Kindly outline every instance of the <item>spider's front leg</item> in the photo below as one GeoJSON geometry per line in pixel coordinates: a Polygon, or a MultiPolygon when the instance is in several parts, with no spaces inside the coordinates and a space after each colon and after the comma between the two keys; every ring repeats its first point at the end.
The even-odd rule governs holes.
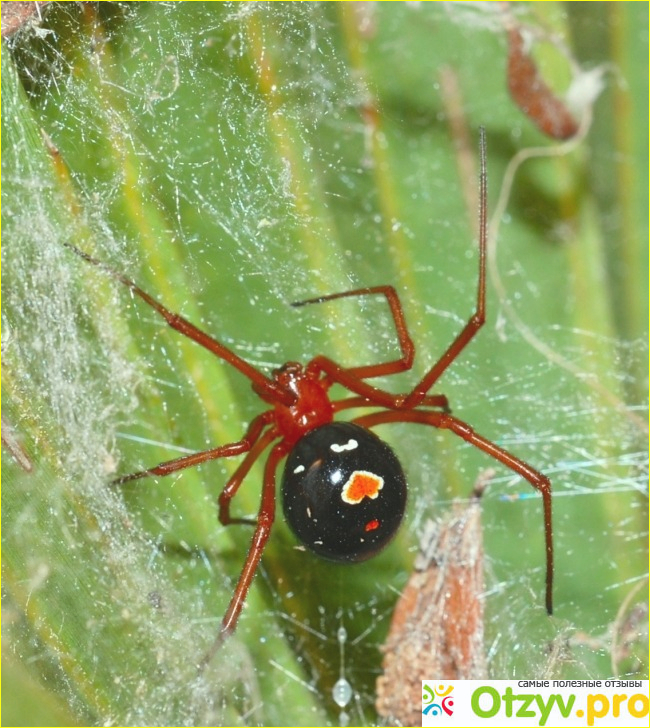
{"type": "Polygon", "coordinates": [[[295,306],[324,302],[344,297],[366,295],[380,293],[385,295],[390,307],[402,354],[397,360],[366,366],[346,368],[341,367],[327,357],[316,357],[309,365],[311,369],[324,371],[332,380],[342,384],[351,391],[370,400],[375,404],[392,409],[413,409],[422,405],[427,406],[428,393],[440,377],[462,352],[482,327],[486,318],[486,271],[488,234],[487,227],[487,174],[485,129],[480,127],[480,163],[478,220],[479,238],[479,272],[475,308],[464,327],[441,356],[410,392],[403,395],[394,396],[365,384],[359,380],[391,374],[411,369],[416,348],[409,334],[401,302],[395,290],[390,286],[380,286],[327,295],[291,304],[295,306]]]}
{"type": "Polygon", "coordinates": [[[239,371],[251,381],[259,393],[264,393],[270,402],[280,401],[290,405],[293,401],[293,396],[277,383],[274,379],[267,377],[233,351],[177,313],[171,311],[141,288],[133,281],[124,275],[70,243],[63,244],[83,260],[100,269],[122,284],[154,310],[164,319],[171,328],[195,342],[232,366],[239,371]]]}
{"type": "Polygon", "coordinates": [[[397,373],[411,369],[415,353],[415,346],[409,334],[402,305],[397,293],[392,286],[384,285],[357,289],[318,297],[292,303],[291,305],[295,307],[317,303],[321,303],[347,297],[356,297],[379,294],[384,295],[388,303],[396,330],[402,355],[397,359],[381,363],[348,368],[346,371],[360,379],[372,378],[397,373]]]}

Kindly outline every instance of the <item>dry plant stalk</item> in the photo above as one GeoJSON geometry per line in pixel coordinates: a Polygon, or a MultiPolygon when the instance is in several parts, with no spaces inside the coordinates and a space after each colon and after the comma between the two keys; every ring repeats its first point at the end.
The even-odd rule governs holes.
{"type": "Polygon", "coordinates": [[[440,523],[429,521],[426,525],[412,574],[395,609],[387,640],[384,646],[383,674],[377,681],[377,710],[387,725],[421,725],[421,680],[481,679],[487,676],[484,648],[484,604],[483,553],[479,498],[484,487],[478,483],[470,503],[456,503],[447,517],[440,523]]]}

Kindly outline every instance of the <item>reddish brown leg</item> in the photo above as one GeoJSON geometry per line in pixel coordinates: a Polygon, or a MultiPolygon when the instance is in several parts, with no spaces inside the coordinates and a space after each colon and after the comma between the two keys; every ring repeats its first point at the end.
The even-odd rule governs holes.
{"type": "Polygon", "coordinates": [[[553,559],[552,509],[551,494],[551,484],[548,478],[521,460],[475,432],[472,427],[449,414],[431,411],[417,410],[391,411],[373,413],[352,420],[365,427],[371,427],[381,424],[399,422],[411,422],[429,425],[437,428],[449,430],[479,449],[483,451],[527,480],[542,496],[544,514],[546,554],[546,586],[545,601],[547,612],[552,615],[553,608],[552,601],[554,564],[553,559]]]}
{"type": "Polygon", "coordinates": [[[215,448],[185,456],[169,461],[164,462],[154,467],[118,478],[112,481],[112,485],[120,485],[149,476],[164,476],[199,464],[208,461],[238,455],[249,451],[260,436],[264,428],[273,418],[273,411],[268,411],[255,418],[250,424],[244,436],[240,441],[223,445],[215,448]]]}
{"type": "Polygon", "coordinates": [[[480,146],[480,159],[481,165],[479,199],[479,272],[476,308],[463,329],[443,354],[411,392],[399,395],[391,395],[367,384],[361,379],[401,371],[412,367],[413,345],[407,330],[400,301],[395,291],[389,287],[381,287],[374,289],[364,289],[309,300],[298,304],[319,302],[348,295],[363,295],[369,292],[383,292],[388,298],[403,354],[402,358],[397,361],[363,367],[344,368],[329,358],[322,356],[315,357],[306,367],[315,373],[324,372],[332,382],[340,383],[351,391],[377,405],[392,409],[412,409],[424,403],[427,393],[448,367],[461,353],[484,324],[485,316],[486,256],[487,236],[487,181],[485,132],[481,127],[480,146]],[[387,288],[392,292],[389,297],[387,288]]]}
{"type": "Polygon", "coordinates": [[[191,339],[218,357],[226,361],[243,374],[255,385],[257,391],[271,402],[282,402],[288,405],[292,404],[295,398],[292,394],[281,387],[272,379],[268,378],[251,365],[218,341],[198,328],[178,314],[172,312],[148,294],[127,277],[69,243],[64,244],[81,258],[106,272],[129,289],[156,311],[166,320],[169,326],[185,336],[191,339]]]}
{"type": "Polygon", "coordinates": [[[307,375],[317,377],[320,373],[325,374],[330,383],[336,382],[342,385],[352,392],[360,396],[357,401],[366,401],[368,406],[379,406],[391,409],[398,409],[402,407],[407,395],[395,395],[372,386],[361,379],[351,370],[342,367],[332,360],[324,356],[317,356],[309,362],[305,368],[307,375]]]}
{"type": "Polygon", "coordinates": [[[201,660],[200,667],[204,667],[211,659],[225,639],[234,631],[248,592],[269,537],[275,514],[275,472],[280,461],[285,455],[287,451],[283,443],[278,443],[271,451],[265,465],[261,504],[257,516],[256,527],[246,559],[231,601],[222,620],[220,633],[210,649],[201,660]]]}
{"type": "Polygon", "coordinates": [[[230,515],[230,504],[238,489],[254,463],[269,445],[278,435],[275,429],[270,429],[259,439],[249,451],[244,459],[235,472],[228,481],[226,485],[219,496],[219,520],[223,525],[240,524],[256,525],[255,519],[241,518],[232,518],[230,515]]]}
{"type": "Polygon", "coordinates": [[[383,294],[386,298],[389,305],[397,333],[402,356],[396,360],[370,365],[348,368],[346,371],[361,379],[377,377],[396,373],[408,370],[412,367],[415,351],[415,347],[408,331],[402,306],[397,293],[392,286],[376,286],[326,295],[293,303],[290,305],[297,307],[309,304],[320,303],[346,297],[383,294]]]}
{"type": "MultiPolygon", "coordinates": [[[[356,397],[352,397],[337,401],[333,403],[334,412],[337,413],[345,409],[368,407],[376,406],[375,402],[361,396],[356,397]]],[[[451,412],[446,395],[430,395],[425,397],[421,403],[421,406],[438,408],[447,413],[451,412]]]]}

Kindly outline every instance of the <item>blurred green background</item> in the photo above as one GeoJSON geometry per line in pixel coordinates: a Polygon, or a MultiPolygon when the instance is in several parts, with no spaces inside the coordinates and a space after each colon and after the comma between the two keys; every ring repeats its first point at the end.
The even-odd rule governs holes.
{"type": "MultiPolygon", "coordinates": [[[[446,512],[453,498],[466,497],[483,469],[496,471],[483,503],[486,558],[486,649],[492,678],[647,676],[647,64],[647,3],[521,3],[508,9],[526,31],[544,79],[561,93],[571,84],[571,59],[588,71],[606,63],[587,136],[565,148],[542,136],[507,96],[504,6],[451,3],[195,3],[60,4],[2,45],[2,193],[3,455],[2,459],[4,725],[217,724],[320,725],[344,721],[330,693],[342,670],[355,695],[345,710],[351,724],[375,724],[374,687],[392,609],[409,573],[423,522],[446,512]],[[520,167],[493,238],[487,326],[435,388],[448,396],[455,414],[553,479],[556,553],[555,615],[548,619],[543,607],[544,566],[541,502],[521,480],[449,434],[405,424],[379,428],[405,464],[411,491],[406,525],[384,554],[358,567],[338,567],[301,552],[279,518],[236,634],[200,677],[194,667],[216,633],[250,540],[249,529],[219,525],[214,500],[237,462],[222,461],[117,491],[106,486],[109,477],[237,439],[261,406],[245,379],[163,325],[150,309],[62,246],[68,240],[109,263],[263,370],[325,352],[347,366],[393,358],[397,343],[382,301],[343,301],[295,310],[287,302],[359,286],[392,283],[399,291],[417,348],[414,371],[376,382],[392,391],[406,391],[436,360],[472,311],[476,289],[475,196],[478,125],[487,127],[490,208],[494,211],[508,165],[518,151],[535,146],[546,150],[520,167]],[[335,633],[342,625],[349,635],[342,657],[335,633]],[[452,117],[470,136],[452,130],[452,117]]],[[[256,513],[262,470],[256,466],[234,501],[233,513],[256,513]]]]}

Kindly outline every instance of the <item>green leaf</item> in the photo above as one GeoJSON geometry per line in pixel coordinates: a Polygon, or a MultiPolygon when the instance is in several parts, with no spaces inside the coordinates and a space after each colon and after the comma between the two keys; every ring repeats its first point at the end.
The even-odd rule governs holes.
{"type": "MultiPolygon", "coordinates": [[[[645,527],[647,291],[647,185],[647,86],[637,59],[647,53],[647,5],[640,3],[602,4],[597,14],[576,4],[534,3],[514,7],[519,23],[532,30],[540,74],[560,92],[571,77],[568,59],[548,38],[559,36],[584,67],[612,63],[587,136],[564,146],[543,136],[507,96],[505,19],[499,5],[380,3],[105,3],[56,5],[37,29],[15,36],[2,52],[3,414],[3,575],[8,675],[33,689],[34,714],[22,724],[38,723],[36,705],[64,705],[80,723],[319,725],[344,721],[330,691],[343,673],[356,697],[344,710],[353,724],[376,723],[374,688],[392,608],[408,576],[422,523],[468,493],[482,470],[496,468],[482,507],[488,561],[487,633],[492,677],[647,675],[647,657],[633,608],[647,569],[645,527]],[[487,127],[490,211],[495,211],[508,165],[519,151],[539,146],[546,152],[523,163],[492,231],[487,325],[434,388],[448,396],[455,415],[552,478],[555,496],[555,618],[544,614],[542,503],[525,482],[446,432],[404,424],[377,428],[404,462],[410,485],[409,514],[397,540],[376,559],[354,567],[323,563],[303,551],[278,517],[236,633],[201,673],[196,666],[213,642],[249,545],[250,528],[220,525],[216,502],[236,457],[116,489],[109,479],[188,453],[239,440],[251,419],[265,407],[242,375],[178,334],[108,274],[76,257],[64,243],[73,243],[124,274],[266,373],[284,362],[326,353],[347,366],[393,359],[398,347],[388,312],[381,300],[345,300],[294,310],[288,302],[361,286],[391,283],[399,292],[417,349],[414,371],[375,381],[392,392],[407,391],[441,355],[473,310],[476,293],[476,170],[478,125],[487,127]],[[449,125],[453,109],[468,139],[449,125]],[[343,647],[336,639],[341,625],[349,636],[343,647]]],[[[254,516],[259,506],[263,462],[256,464],[233,502],[233,515],[254,516]]]]}

